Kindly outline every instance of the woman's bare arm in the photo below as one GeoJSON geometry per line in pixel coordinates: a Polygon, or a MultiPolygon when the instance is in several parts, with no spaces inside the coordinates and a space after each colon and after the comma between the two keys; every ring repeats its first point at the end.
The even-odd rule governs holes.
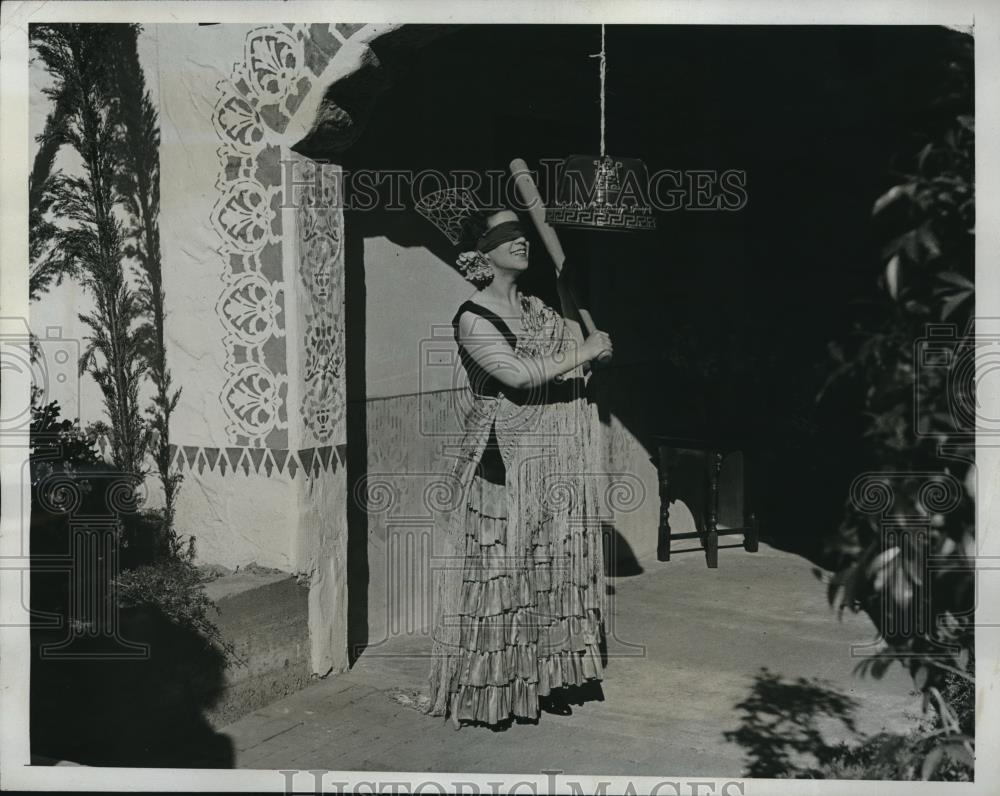
{"type": "Polygon", "coordinates": [[[567,352],[531,358],[515,356],[514,351],[491,322],[467,311],[459,317],[459,340],[470,355],[485,371],[509,388],[524,389],[540,386],[596,357],[600,352],[611,346],[604,332],[597,332],[580,345],[571,346],[567,352]]]}

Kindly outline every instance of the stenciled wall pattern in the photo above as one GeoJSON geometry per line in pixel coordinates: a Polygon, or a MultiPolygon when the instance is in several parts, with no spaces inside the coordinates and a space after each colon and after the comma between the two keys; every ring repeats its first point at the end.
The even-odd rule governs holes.
{"type": "Polygon", "coordinates": [[[306,442],[326,443],[344,440],[345,400],[345,359],[343,239],[343,216],[339,193],[341,171],[338,166],[318,164],[298,155],[295,160],[295,208],[299,250],[298,270],[303,352],[303,361],[300,374],[302,395],[300,408],[306,442]]]}
{"type": "MultiPolygon", "coordinates": [[[[362,26],[355,24],[285,24],[256,27],[246,35],[243,57],[234,64],[231,77],[217,82],[218,98],[211,118],[220,142],[219,153],[220,170],[216,185],[219,195],[211,214],[211,223],[221,239],[222,289],[215,309],[223,327],[226,379],[220,397],[227,420],[226,434],[235,446],[287,448],[289,443],[287,342],[286,337],[286,275],[282,268],[285,231],[282,227],[282,190],[281,137],[308,92],[341,45],[362,26]]],[[[304,333],[313,335],[313,375],[306,389],[310,406],[328,405],[316,398],[329,386],[337,341],[323,338],[328,329],[316,314],[304,333]]],[[[328,253],[333,240],[327,217],[317,217],[322,231],[312,238],[313,260],[328,253]]],[[[318,442],[331,439],[333,419],[317,409],[309,422],[318,442]]]]}

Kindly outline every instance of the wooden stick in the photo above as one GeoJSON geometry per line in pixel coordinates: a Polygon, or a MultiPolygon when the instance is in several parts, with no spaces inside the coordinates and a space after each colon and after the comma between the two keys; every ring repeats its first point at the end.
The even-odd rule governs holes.
{"type": "MultiPolygon", "coordinates": [[[[545,221],[545,208],[532,175],[525,161],[519,157],[510,162],[510,169],[515,180],[515,184],[541,239],[555,266],[557,279],[561,276],[565,255],[554,228],[545,221]]],[[[566,296],[571,303],[587,336],[592,335],[597,328],[589,311],[580,305],[569,285],[560,283],[560,297],[566,296]]],[[[605,352],[597,360],[602,363],[610,361],[611,355],[605,352]]]]}

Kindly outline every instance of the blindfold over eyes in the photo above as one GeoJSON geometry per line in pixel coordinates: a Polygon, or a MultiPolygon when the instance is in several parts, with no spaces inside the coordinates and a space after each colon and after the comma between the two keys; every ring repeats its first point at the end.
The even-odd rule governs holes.
{"type": "Polygon", "coordinates": [[[504,243],[513,241],[524,236],[523,231],[518,221],[511,220],[497,225],[488,229],[479,239],[475,248],[481,252],[488,252],[500,245],[504,243]]]}

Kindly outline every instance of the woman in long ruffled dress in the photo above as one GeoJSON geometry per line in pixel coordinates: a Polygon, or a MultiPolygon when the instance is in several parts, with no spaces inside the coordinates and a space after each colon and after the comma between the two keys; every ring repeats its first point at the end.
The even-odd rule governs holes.
{"type": "Polygon", "coordinates": [[[512,210],[466,217],[463,230],[470,249],[459,256],[459,269],[479,289],[459,307],[452,321],[470,391],[462,444],[452,470],[462,497],[441,529],[446,556],[435,572],[433,656],[427,713],[450,717],[458,728],[463,722],[495,725],[515,719],[536,720],[541,709],[564,710],[565,688],[604,679],[601,652],[605,599],[604,564],[598,497],[601,470],[594,435],[597,408],[584,397],[588,363],[613,349],[609,335],[598,331],[585,339],[555,310],[536,297],[521,294],[516,282],[528,267],[528,243],[512,210]]]}

